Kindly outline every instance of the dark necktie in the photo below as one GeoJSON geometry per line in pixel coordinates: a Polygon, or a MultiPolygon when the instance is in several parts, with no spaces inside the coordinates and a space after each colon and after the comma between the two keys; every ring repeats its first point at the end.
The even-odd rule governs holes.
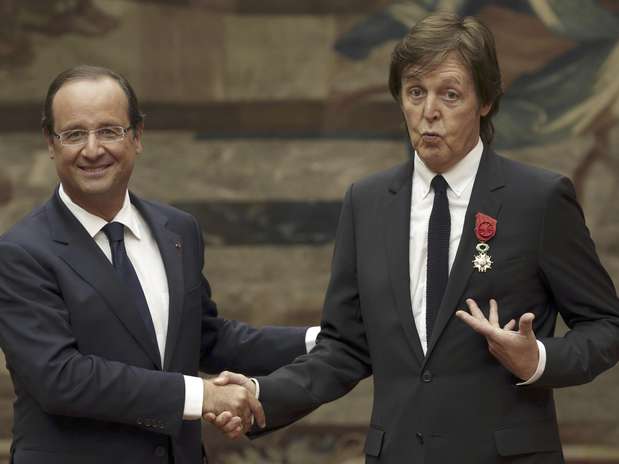
{"type": "Polygon", "coordinates": [[[431,183],[434,194],[433,206],[429,221],[428,232],[427,272],[426,295],[426,320],[427,342],[429,346],[433,327],[447,285],[449,270],[449,245],[451,224],[448,201],[446,192],[448,184],[441,175],[436,175],[431,183]]]}
{"type": "Polygon", "coordinates": [[[124,225],[117,222],[111,222],[102,228],[110,243],[113,266],[119,278],[125,285],[133,299],[145,324],[147,330],[151,336],[156,346],[158,346],[155,331],[147,302],[137,275],[133,266],[127,254],[124,242],[124,225]]]}

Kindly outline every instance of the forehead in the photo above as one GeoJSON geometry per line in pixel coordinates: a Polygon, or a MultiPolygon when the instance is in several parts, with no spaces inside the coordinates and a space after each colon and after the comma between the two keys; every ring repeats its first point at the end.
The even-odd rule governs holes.
{"type": "Polygon", "coordinates": [[[454,53],[450,53],[444,59],[424,65],[411,65],[405,69],[402,75],[402,84],[412,81],[452,81],[457,84],[464,85],[472,84],[472,75],[471,71],[461,58],[454,53]]]}
{"type": "Polygon", "coordinates": [[[118,83],[110,78],[104,77],[102,78],[71,81],[62,86],[55,95],[52,104],[55,127],[70,125],[87,126],[109,123],[119,123],[123,125],[128,123],[128,103],[126,95],[118,83]]]}

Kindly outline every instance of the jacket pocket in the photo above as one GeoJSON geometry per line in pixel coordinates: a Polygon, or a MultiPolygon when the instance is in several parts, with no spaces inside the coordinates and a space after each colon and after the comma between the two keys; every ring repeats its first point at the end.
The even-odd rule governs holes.
{"type": "Polygon", "coordinates": [[[542,423],[524,424],[517,427],[509,428],[498,430],[494,433],[497,450],[500,456],[511,456],[528,453],[545,452],[561,451],[561,445],[557,427],[554,422],[544,422],[542,423]]]}
{"type": "Polygon", "coordinates": [[[379,456],[382,448],[384,436],[384,431],[378,429],[371,425],[367,434],[365,446],[364,450],[365,454],[375,457],[379,456]]]}

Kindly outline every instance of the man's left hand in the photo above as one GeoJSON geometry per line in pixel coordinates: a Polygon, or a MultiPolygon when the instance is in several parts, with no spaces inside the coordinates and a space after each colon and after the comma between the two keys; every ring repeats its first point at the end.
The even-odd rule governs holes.
{"type": "Polygon", "coordinates": [[[475,301],[471,299],[466,300],[470,313],[463,310],[458,310],[455,315],[478,333],[486,338],[489,351],[502,365],[516,376],[524,381],[529,380],[536,371],[539,360],[539,351],[535,335],[532,327],[532,323],[535,316],[531,313],[526,313],[521,316],[518,323],[518,330],[513,330],[517,323],[512,318],[502,329],[499,324],[498,309],[497,301],[490,299],[490,308],[488,320],[484,315],[475,301]]]}

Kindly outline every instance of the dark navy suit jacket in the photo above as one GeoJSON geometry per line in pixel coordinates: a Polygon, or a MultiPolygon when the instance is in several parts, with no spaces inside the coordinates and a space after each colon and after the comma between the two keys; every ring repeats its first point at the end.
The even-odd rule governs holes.
{"type": "Polygon", "coordinates": [[[56,192],[50,200],[16,225],[0,239],[0,346],[5,354],[16,392],[11,463],[17,464],[167,463],[171,452],[177,464],[202,463],[201,421],[183,421],[184,389],[183,375],[197,375],[198,370],[214,373],[227,369],[253,375],[268,373],[305,352],[305,329],[268,327],[258,330],[241,323],[218,318],[208,282],[202,275],[204,253],[201,230],[192,216],[171,207],[142,200],[132,195],[131,200],[146,220],[156,240],[164,262],[170,293],[169,320],[165,358],[162,366],[157,347],[108,260],[94,241],[62,202],[56,192]]]}

